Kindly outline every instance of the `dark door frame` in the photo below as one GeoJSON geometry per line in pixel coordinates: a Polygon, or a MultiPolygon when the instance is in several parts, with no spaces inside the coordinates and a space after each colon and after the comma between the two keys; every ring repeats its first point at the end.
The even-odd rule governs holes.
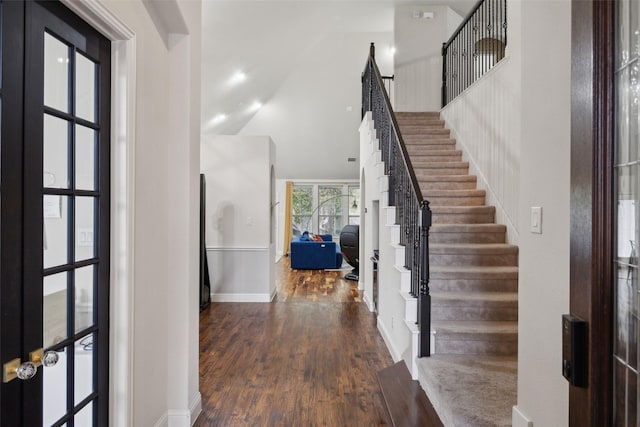
{"type": "MultiPolygon", "coordinates": [[[[18,357],[24,362],[28,360],[28,352],[42,346],[42,257],[42,199],[44,191],[42,181],[42,119],[46,108],[43,104],[43,86],[33,83],[41,80],[44,66],[40,52],[44,50],[42,35],[44,31],[53,29],[92,60],[100,64],[96,73],[99,93],[96,123],[82,123],[72,112],[63,114],[70,123],[78,123],[98,131],[95,168],[100,174],[94,191],[60,189],[61,194],[72,196],[93,196],[99,202],[94,217],[97,224],[95,261],[83,261],[88,265],[95,265],[98,284],[92,304],[97,311],[94,324],[81,333],[94,335],[94,384],[98,387],[84,401],[93,400],[94,425],[107,425],[109,418],[109,321],[110,226],[110,175],[111,55],[110,42],[59,2],[11,2],[2,3],[3,62],[3,85],[8,89],[3,93],[2,124],[2,241],[3,245],[0,266],[0,275],[2,345],[0,351],[2,362],[18,357]]],[[[3,424],[37,425],[41,423],[42,393],[42,367],[32,380],[21,381],[16,379],[0,387],[0,415],[3,424]]],[[[67,360],[68,372],[67,404],[70,414],[74,414],[73,380],[73,357],[67,360]]],[[[68,343],[60,343],[57,347],[73,348],[75,330],[73,326],[73,286],[70,286],[67,309],[71,311],[68,343]]],[[[68,268],[76,268],[80,264],[71,262],[68,268]]],[[[73,168],[73,158],[71,154],[69,165],[73,168]]]]}
{"type": "Polygon", "coordinates": [[[588,347],[588,384],[585,388],[569,386],[569,425],[577,427],[594,426],[612,426],[612,334],[613,220],[613,47],[613,2],[600,0],[572,0],[571,168],[570,313],[587,321],[588,347]]]}

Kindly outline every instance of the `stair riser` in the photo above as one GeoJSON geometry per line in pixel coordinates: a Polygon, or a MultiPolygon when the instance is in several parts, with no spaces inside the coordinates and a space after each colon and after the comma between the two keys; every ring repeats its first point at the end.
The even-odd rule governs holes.
{"type": "Polygon", "coordinates": [[[448,306],[439,306],[437,302],[433,301],[431,311],[432,321],[446,321],[450,320],[459,321],[517,321],[518,316],[517,307],[472,307],[456,305],[448,306]]]}
{"type": "Polygon", "coordinates": [[[410,118],[397,118],[397,121],[401,128],[404,126],[416,126],[416,125],[420,126],[424,125],[425,126],[437,126],[444,127],[445,122],[443,120],[439,120],[435,118],[414,118],[408,117],[410,118]]]}
{"type": "Polygon", "coordinates": [[[418,154],[410,152],[412,151],[409,148],[409,153],[411,160],[413,166],[419,165],[425,163],[442,163],[457,162],[461,162],[462,158],[461,153],[452,150],[452,153],[450,154],[439,151],[439,153],[431,153],[425,152],[418,154]]]}
{"type": "Polygon", "coordinates": [[[404,144],[408,147],[416,147],[438,145],[445,145],[456,146],[456,142],[455,139],[447,138],[440,138],[436,139],[432,138],[423,138],[416,135],[403,135],[404,144]]]}
{"type": "Polygon", "coordinates": [[[429,201],[431,206],[483,206],[485,203],[485,196],[475,197],[434,197],[424,196],[429,201]]]}
{"type": "Polygon", "coordinates": [[[432,216],[432,222],[435,224],[480,224],[493,223],[495,214],[493,212],[489,213],[436,213],[434,212],[432,216]]]}
{"type": "Polygon", "coordinates": [[[431,253],[429,257],[430,264],[434,266],[517,266],[518,258],[517,254],[506,254],[502,255],[492,254],[435,254],[431,253]]]}
{"type": "Polygon", "coordinates": [[[492,233],[470,232],[456,232],[446,233],[430,232],[429,237],[429,242],[432,243],[505,243],[505,233],[503,232],[492,233]]]}
{"type": "Polygon", "coordinates": [[[433,292],[511,292],[517,292],[518,288],[518,284],[517,280],[503,280],[481,279],[431,279],[429,285],[430,290],[433,292]]]}
{"type": "Polygon", "coordinates": [[[426,192],[430,190],[472,190],[476,189],[476,180],[472,181],[419,181],[419,185],[423,192],[426,192]]]}
{"type": "Polygon", "coordinates": [[[427,153],[432,150],[435,151],[455,151],[455,144],[447,143],[406,143],[408,150],[421,150],[427,153]]]}
{"type": "Polygon", "coordinates": [[[404,134],[406,131],[412,131],[411,135],[412,134],[417,134],[428,133],[435,130],[440,131],[445,130],[450,131],[444,127],[444,123],[440,121],[431,121],[429,122],[425,121],[414,123],[406,123],[402,120],[398,123],[400,127],[400,131],[404,134]]]}
{"type": "Polygon", "coordinates": [[[435,119],[439,119],[440,117],[440,113],[438,112],[395,112],[395,114],[397,119],[412,118],[435,119]]]}
{"type": "Polygon", "coordinates": [[[435,176],[458,175],[468,175],[468,167],[428,167],[422,166],[418,163],[415,164],[413,164],[415,174],[418,180],[425,177],[435,176]]]}
{"type": "Polygon", "coordinates": [[[423,127],[401,127],[400,131],[403,137],[405,136],[418,135],[422,138],[427,139],[435,139],[433,138],[441,139],[450,137],[450,130],[442,128],[423,127]]]}
{"type": "Polygon", "coordinates": [[[439,338],[437,333],[436,336],[435,353],[440,354],[468,354],[506,356],[512,356],[517,355],[517,338],[513,335],[509,335],[509,339],[504,341],[488,341],[475,339],[471,340],[466,339],[456,340],[439,338]]]}

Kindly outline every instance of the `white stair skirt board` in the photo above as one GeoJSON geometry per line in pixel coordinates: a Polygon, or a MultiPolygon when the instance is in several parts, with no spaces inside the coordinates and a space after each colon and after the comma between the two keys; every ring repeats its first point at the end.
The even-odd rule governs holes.
{"type": "Polygon", "coordinates": [[[418,299],[414,297],[407,292],[398,291],[400,294],[404,301],[405,309],[404,317],[405,321],[410,322],[416,322],[417,319],[418,307],[417,303],[418,299]]]}
{"type": "Polygon", "coordinates": [[[396,241],[396,243],[391,242],[393,243],[391,245],[395,251],[395,261],[394,261],[396,266],[404,266],[405,262],[405,246],[399,245],[396,241]]]}
{"type": "Polygon", "coordinates": [[[400,274],[400,291],[406,293],[410,293],[411,281],[411,271],[406,268],[406,267],[395,264],[394,266],[400,274]]]}
{"type": "Polygon", "coordinates": [[[396,348],[390,335],[382,320],[378,315],[377,322],[377,326],[386,345],[393,359],[394,363],[400,361],[402,358],[402,354],[400,350],[396,348]]]}
{"type": "Polygon", "coordinates": [[[381,175],[378,179],[379,181],[380,191],[388,191],[389,189],[389,180],[387,175],[381,175]]]}
{"type": "Polygon", "coordinates": [[[519,409],[517,406],[513,406],[512,417],[512,427],[533,427],[533,421],[529,420],[519,409]]]}
{"type": "Polygon", "coordinates": [[[385,225],[390,226],[395,225],[396,223],[396,210],[395,206],[386,206],[388,207],[384,207],[384,209],[386,213],[386,218],[385,225]]]}
{"type": "Polygon", "coordinates": [[[419,374],[417,362],[418,358],[419,336],[419,330],[418,326],[414,320],[405,320],[405,324],[407,327],[411,335],[410,342],[411,343],[407,350],[407,353],[404,360],[410,373],[413,380],[418,380],[418,376],[419,374]]]}
{"type": "Polygon", "coordinates": [[[390,242],[392,245],[400,242],[400,226],[395,224],[393,225],[389,225],[391,233],[390,234],[390,242]]]}

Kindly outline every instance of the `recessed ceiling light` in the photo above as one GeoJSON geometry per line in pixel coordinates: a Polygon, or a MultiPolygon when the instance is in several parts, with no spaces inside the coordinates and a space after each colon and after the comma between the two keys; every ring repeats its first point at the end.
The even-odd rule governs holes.
{"type": "Polygon", "coordinates": [[[259,110],[264,105],[259,101],[255,101],[251,106],[249,110],[251,111],[249,112],[254,112],[259,110]]]}
{"type": "Polygon", "coordinates": [[[218,114],[212,118],[209,122],[210,127],[211,126],[214,126],[226,120],[228,115],[220,113],[222,114],[218,114]]]}
{"type": "Polygon", "coordinates": [[[245,73],[241,71],[238,71],[231,77],[230,82],[233,84],[237,84],[242,82],[246,80],[247,77],[245,73]]]}
{"type": "Polygon", "coordinates": [[[395,55],[396,51],[396,47],[394,46],[390,46],[388,50],[390,55],[395,55]]]}

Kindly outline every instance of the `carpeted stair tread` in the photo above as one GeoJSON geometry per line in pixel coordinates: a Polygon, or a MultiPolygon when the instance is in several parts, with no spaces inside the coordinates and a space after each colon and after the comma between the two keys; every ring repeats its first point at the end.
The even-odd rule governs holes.
{"type": "MultiPolygon", "coordinates": [[[[420,161],[418,158],[414,163],[412,160],[412,164],[414,167],[414,169],[422,170],[429,169],[439,170],[440,169],[469,169],[469,162],[458,161],[436,162],[425,159],[424,161],[420,161]]],[[[463,174],[458,175],[465,175],[465,173],[461,173],[463,174]]]]}
{"type": "Polygon", "coordinates": [[[407,146],[410,145],[431,145],[448,144],[455,145],[457,140],[450,138],[423,138],[419,135],[403,135],[403,140],[407,146]]]}
{"type": "Polygon", "coordinates": [[[436,355],[418,359],[419,380],[436,412],[445,426],[501,427],[512,426],[512,408],[517,402],[517,357],[450,355],[436,355]]]}
{"type": "Polygon", "coordinates": [[[512,266],[430,266],[430,279],[449,279],[453,278],[462,279],[484,279],[505,280],[518,279],[518,267],[512,266]]]}
{"type": "Polygon", "coordinates": [[[395,113],[397,119],[408,118],[432,118],[439,119],[440,115],[440,112],[394,112],[394,115],[395,113]]]}
{"type": "Polygon", "coordinates": [[[511,321],[434,321],[432,324],[432,330],[435,330],[436,336],[440,335],[442,339],[464,336],[468,340],[480,340],[484,338],[491,337],[498,340],[517,338],[517,330],[518,332],[517,322],[511,321]]]}
{"type": "Polygon", "coordinates": [[[414,134],[420,132],[413,132],[414,131],[423,131],[428,132],[435,129],[445,129],[444,122],[440,120],[420,121],[408,120],[406,121],[400,120],[399,123],[401,134],[414,134]],[[407,133],[407,130],[412,131],[407,133]]]}
{"type": "Polygon", "coordinates": [[[403,136],[407,135],[420,135],[425,138],[448,138],[450,135],[450,130],[443,127],[433,127],[426,125],[406,125],[401,127],[400,131],[403,136]]]}
{"type": "Polygon", "coordinates": [[[517,293],[511,292],[432,292],[430,293],[432,300],[436,300],[439,304],[455,302],[460,302],[469,305],[482,305],[486,302],[493,303],[503,303],[508,304],[517,303],[518,297],[517,293]]]}
{"type": "Polygon", "coordinates": [[[430,202],[430,207],[437,206],[481,206],[485,205],[486,195],[484,190],[470,189],[458,189],[446,190],[437,188],[443,186],[437,186],[436,189],[427,188],[422,191],[423,197],[430,202]]]}
{"type": "Polygon", "coordinates": [[[449,232],[454,233],[462,233],[467,232],[471,233],[476,232],[506,232],[506,226],[501,224],[433,224],[430,229],[430,233],[445,233],[449,232]]]}
{"type": "Polygon", "coordinates": [[[477,253],[492,254],[506,254],[504,253],[514,254],[518,254],[518,246],[504,243],[453,243],[451,244],[441,243],[430,245],[430,254],[473,254],[477,253]]]}
{"type": "Polygon", "coordinates": [[[482,213],[495,212],[495,206],[438,206],[432,208],[432,213],[443,214],[449,214],[472,213],[482,213]]]}
{"type": "Polygon", "coordinates": [[[471,189],[447,190],[437,189],[429,190],[422,192],[424,198],[429,200],[429,197],[476,197],[485,196],[486,194],[485,190],[471,189]]]}
{"type": "Polygon", "coordinates": [[[438,182],[444,182],[442,181],[449,182],[477,182],[477,177],[474,175],[465,175],[441,175],[443,176],[435,175],[426,176],[419,179],[419,183],[438,182]]]}
{"type": "Polygon", "coordinates": [[[428,160],[429,157],[452,157],[461,156],[462,154],[461,150],[449,149],[442,150],[440,149],[431,149],[423,145],[411,144],[406,146],[409,154],[412,158],[413,163],[413,155],[419,158],[424,158],[428,160]]]}

